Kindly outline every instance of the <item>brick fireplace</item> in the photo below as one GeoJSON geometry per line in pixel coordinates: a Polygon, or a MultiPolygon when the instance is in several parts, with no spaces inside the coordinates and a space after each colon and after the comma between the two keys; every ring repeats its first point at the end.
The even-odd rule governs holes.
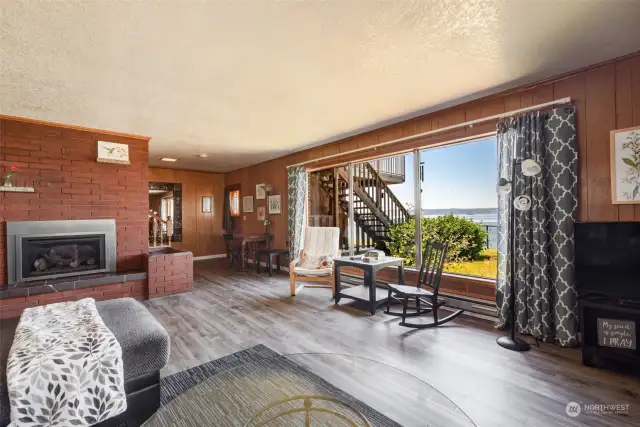
{"type": "MultiPolygon", "coordinates": [[[[148,138],[139,136],[38,122],[2,116],[0,120],[0,175],[5,176],[13,165],[19,169],[13,179],[13,186],[34,187],[34,192],[0,192],[0,318],[17,316],[24,308],[48,303],[89,297],[107,299],[130,296],[142,299],[148,297],[146,258],[148,254],[148,138]],[[23,222],[58,223],[75,220],[88,221],[102,220],[114,222],[115,242],[114,260],[115,270],[91,263],[101,263],[100,259],[90,259],[101,243],[91,239],[79,241],[65,240],[56,246],[67,258],[75,256],[82,261],[66,261],[67,267],[78,262],[75,268],[96,269],[96,274],[77,274],[70,277],[21,280],[23,286],[16,286],[15,276],[9,281],[8,258],[15,262],[15,248],[7,248],[7,223],[15,224],[23,222]],[[127,144],[129,148],[130,164],[97,163],[97,140],[127,144]],[[78,249],[82,254],[68,253],[78,249]]],[[[46,238],[34,239],[24,244],[31,244],[36,253],[43,251],[49,243],[46,238]]],[[[43,256],[40,268],[53,270],[43,256]]],[[[43,235],[41,230],[36,235],[43,235]]]]}

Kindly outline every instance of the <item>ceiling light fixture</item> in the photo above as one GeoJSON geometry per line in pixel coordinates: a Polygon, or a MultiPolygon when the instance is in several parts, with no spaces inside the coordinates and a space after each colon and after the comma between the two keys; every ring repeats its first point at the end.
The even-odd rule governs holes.
{"type": "Polygon", "coordinates": [[[175,158],[170,158],[164,157],[160,159],[161,161],[170,162],[175,162],[179,159],[175,158]]]}
{"type": "Polygon", "coordinates": [[[203,158],[208,158],[208,154],[202,153],[203,154],[199,154],[199,157],[205,159],[203,158]]]}

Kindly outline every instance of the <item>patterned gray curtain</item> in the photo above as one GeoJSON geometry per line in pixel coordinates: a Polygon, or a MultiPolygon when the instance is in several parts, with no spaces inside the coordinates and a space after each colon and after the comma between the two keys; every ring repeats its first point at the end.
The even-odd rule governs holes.
{"type": "Polygon", "coordinates": [[[503,328],[510,322],[510,255],[509,216],[513,208],[516,219],[515,233],[516,261],[515,271],[516,311],[516,326],[519,333],[531,335],[546,342],[554,342],[565,347],[577,345],[577,295],[574,284],[574,225],[577,206],[577,145],[574,107],[564,107],[545,112],[532,113],[510,118],[498,124],[497,132],[500,178],[511,180],[512,159],[534,159],[542,168],[542,172],[534,177],[526,177],[521,174],[520,167],[516,168],[512,190],[515,196],[524,195],[529,196],[532,202],[532,209],[520,212],[512,207],[510,194],[499,195],[498,234],[498,264],[497,303],[499,314],[498,327],[503,328]]]}
{"type": "Polygon", "coordinates": [[[306,168],[300,166],[288,168],[288,230],[290,258],[292,260],[298,257],[303,244],[305,223],[305,211],[307,195],[307,189],[308,185],[306,168]]]}

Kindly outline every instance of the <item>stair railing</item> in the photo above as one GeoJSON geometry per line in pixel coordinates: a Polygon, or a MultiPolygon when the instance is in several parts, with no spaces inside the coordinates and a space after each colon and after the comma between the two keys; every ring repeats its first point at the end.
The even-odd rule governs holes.
{"type": "Polygon", "coordinates": [[[354,165],[354,176],[357,181],[360,182],[365,191],[374,201],[376,205],[382,212],[386,216],[389,223],[394,224],[405,222],[410,218],[410,214],[383,180],[370,163],[367,162],[354,165]]]}
{"type": "MultiPolygon", "coordinates": [[[[349,191],[354,199],[354,218],[355,222],[354,245],[357,251],[362,247],[374,247],[376,239],[386,239],[388,226],[404,222],[410,218],[410,214],[370,163],[365,162],[353,165],[354,171],[354,186],[359,187],[349,191]],[[372,215],[384,226],[383,230],[374,228],[377,224],[371,224],[371,218],[364,219],[360,216],[364,213],[372,215]],[[360,196],[369,200],[363,200],[360,196]]],[[[345,177],[348,173],[346,167],[341,167],[341,184],[345,183],[345,177]]],[[[320,185],[332,198],[334,193],[324,186],[320,185]]],[[[345,205],[341,204],[342,210],[348,214],[348,209],[345,205]]]]}

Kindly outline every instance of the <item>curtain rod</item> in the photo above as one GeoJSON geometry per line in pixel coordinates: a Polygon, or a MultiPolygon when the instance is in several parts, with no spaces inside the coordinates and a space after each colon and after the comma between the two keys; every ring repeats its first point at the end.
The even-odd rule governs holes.
{"type": "Polygon", "coordinates": [[[400,138],[370,146],[355,149],[340,153],[329,155],[316,159],[306,161],[291,165],[285,166],[288,168],[305,165],[322,161],[333,158],[357,153],[365,151],[374,150],[378,148],[427,136],[467,126],[472,127],[476,124],[491,120],[495,120],[511,116],[521,113],[559,104],[566,104],[571,102],[571,97],[566,97],[560,99],[499,114],[469,121],[409,136],[400,138]]]}

